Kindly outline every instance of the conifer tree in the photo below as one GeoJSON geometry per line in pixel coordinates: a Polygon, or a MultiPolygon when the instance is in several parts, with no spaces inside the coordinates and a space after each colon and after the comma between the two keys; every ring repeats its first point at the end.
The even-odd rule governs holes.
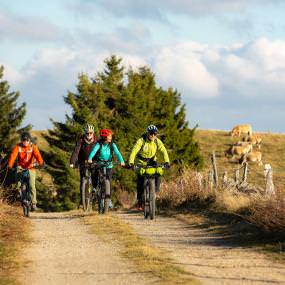
{"type": "Polygon", "coordinates": [[[13,146],[18,139],[17,132],[21,131],[20,126],[25,116],[26,112],[26,106],[24,102],[19,106],[17,106],[17,102],[19,98],[20,94],[19,92],[10,91],[9,83],[5,80],[3,80],[4,71],[4,67],[0,65],[0,138],[1,146],[0,144],[1,153],[7,154],[8,152],[13,146]]]}
{"type": "MultiPolygon", "coordinates": [[[[71,115],[66,115],[66,122],[53,122],[54,126],[47,138],[52,148],[49,161],[56,175],[56,182],[58,186],[59,208],[66,209],[74,207],[79,199],[78,174],[69,168],[69,158],[75,142],[82,133],[83,126],[87,123],[93,123],[98,134],[99,129],[109,127],[115,132],[114,139],[123,156],[127,160],[134,143],[145,131],[146,125],[153,124],[157,125],[162,139],[169,152],[171,159],[193,167],[198,168],[202,166],[202,161],[198,145],[194,139],[195,128],[190,129],[186,120],[186,106],[181,104],[180,94],[171,88],[165,90],[155,84],[155,76],[148,67],[142,67],[136,71],[129,69],[126,73],[122,65],[122,59],[115,56],[105,59],[105,71],[96,74],[93,78],[89,78],[87,74],[80,74],[76,93],[68,92],[64,100],[72,109],[71,115]]],[[[113,181],[125,189],[135,190],[134,173],[125,171],[116,171],[113,181]]]]}

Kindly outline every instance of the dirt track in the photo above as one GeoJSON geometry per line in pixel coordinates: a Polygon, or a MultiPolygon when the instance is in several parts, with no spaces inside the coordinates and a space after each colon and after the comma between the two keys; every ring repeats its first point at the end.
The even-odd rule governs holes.
{"type": "Polygon", "coordinates": [[[32,240],[31,247],[24,252],[24,257],[29,260],[19,279],[22,284],[33,285],[54,285],[92,284],[151,284],[143,273],[137,272],[133,265],[119,256],[118,249],[115,244],[111,242],[107,244],[99,239],[96,235],[89,233],[89,228],[83,222],[78,215],[74,215],[63,213],[51,213],[45,214],[33,213],[31,218],[32,228],[32,240]]]}
{"type": "Polygon", "coordinates": [[[181,266],[187,271],[191,273],[205,285],[244,285],[285,284],[285,265],[271,260],[263,254],[257,252],[250,248],[231,243],[226,241],[226,237],[221,235],[212,233],[205,225],[200,226],[197,224],[189,225],[174,218],[164,217],[159,217],[154,221],[147,221],[143,219],[142,213],[128,212],[122,212],[117,215],[137,230],[137,233],[151,241],[156,246],[168,251],[170,256],[181,266]]]}
{"type": "MultiPolygon", "coordinates": [[[[32,285],[43,284],[133,284],[153,284],[148,275],[137,271],[133,264],[119,256],[119,246],[114,242],[107,243],[100,240],[96,235],[89,232],[89,226],[84,224],[79,213],[51,213],[45,214],[33,213],[31,218],[32,230],[32,242],[30,247],[25,250],[24,255],[29,261],[19,277],[22,284],[32,285]]],[[[131,212],[119,212],[113,214],[134,227],[138,234],[146,238],[157,247],[161,248],[169,253],[175,263],[191,273],[205,285],[242,285],[285,284],[285,265],[271,260],[263,254],[246,247],[242,247],[236,244],[231,244],[218,234],[214,234],[206,227],[202,227],[197,224],[189,225],[174,218],[160,217],[153,221],[144,220],[141,213],[131,212]]]]}

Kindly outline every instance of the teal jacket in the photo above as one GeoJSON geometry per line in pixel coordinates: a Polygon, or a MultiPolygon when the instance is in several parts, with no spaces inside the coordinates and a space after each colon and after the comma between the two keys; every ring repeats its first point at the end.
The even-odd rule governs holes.
{"type": "MultiPolygon", "coordinates": [[[[100,161],[105,162],[103,161],[109,162],[109,166],[106,167],[108,168],[112,168],[113,166],[112,161],[110,161],[112,157],[112,155],[109,143],[104,144],[103,142],[102,145],[98,158],[99,158],[98,161],[100,161]]],[[[115,154],[117,158],[120,163],[124,163],[124,160],[122,156],[115,143],[112,142],[112,147],[115,154]]],[[[92,160],[93,158],[99,150],[100,148],[100,143],[97,142],[92,150],[89,155],[88,160],[92,160]]]]}

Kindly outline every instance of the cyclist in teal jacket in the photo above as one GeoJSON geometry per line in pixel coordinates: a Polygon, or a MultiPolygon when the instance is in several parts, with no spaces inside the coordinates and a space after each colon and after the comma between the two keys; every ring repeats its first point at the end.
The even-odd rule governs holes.
{"type": "MultiPolygon", "coordinates": [[[[104,129],[100,131],[100,139],[95,145],[90,153],[88,158],[88,162],[91,163],[94,161],[98,163],[103,162],[101,163],[107,164],[106,169],[106,174],[107,178],[110,182],[110,186],[111,185],[111,181],[113,162],[112,164],[113,158],[113,152],[114,152],[121,166],[125,166],[125,163],[123,158],[118,148],[114,142],[112,142],[112,140],[113,132],[109,129],[104,129]]],[[[93,185],[94,188],[98,186],[99,170],[100,169],[96,169],[94,175],[94,179],[95,185],[93,185]]],[[[111,198],[109,197],[105,196],[107,197],[105,198],[111,198]]]]}

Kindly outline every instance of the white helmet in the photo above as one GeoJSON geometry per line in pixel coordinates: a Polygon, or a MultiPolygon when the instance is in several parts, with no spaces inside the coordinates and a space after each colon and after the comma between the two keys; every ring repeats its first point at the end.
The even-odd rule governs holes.
{"type": "Polygon", "coordinates": [[[157,127],[154,125],[149,125],[146,129],[147,133],[157,133],[158,131],[157,127]]]}
{"type": "Polygon", "coordinates": [[[84,132],[85,134],[88,133],[94,133],[94,126],[91,124],[86,124],[84,128],[84,132]]]}

